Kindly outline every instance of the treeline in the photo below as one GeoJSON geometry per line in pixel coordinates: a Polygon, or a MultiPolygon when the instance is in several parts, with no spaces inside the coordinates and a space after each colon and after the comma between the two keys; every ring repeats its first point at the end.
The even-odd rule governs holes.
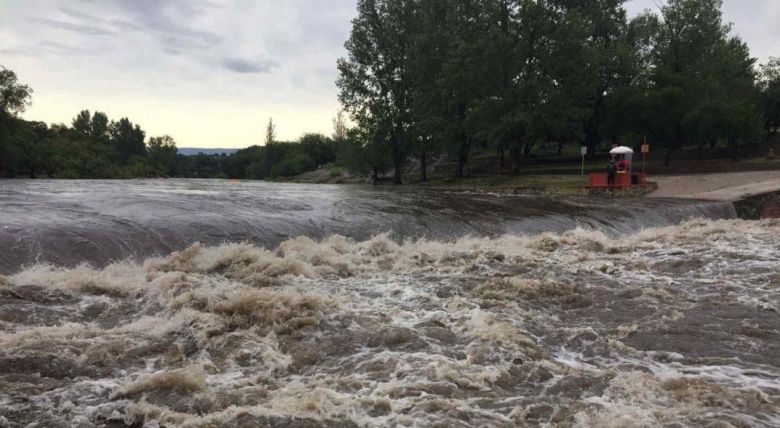
{"type": "Polygon", "coordinates": [[[339,112],[334,121],[334,133],[332,137],[314,133],[305,134],[296,142],[281,142],[276,139],[274,121],[269,121],[264,145],[245,148],[230,155],[202,154],[187,156],[179,154],[174,139],[168,135],[147,138],[145,130],[127,118],[111,121],[104,112],[81,111],[71,122],[70,126],[62,124],[48,125],[42,122],[26,121],[17,117],[30,105],[33,91],[29,86],[21,84],[13,71],[2,68],[0,72],[0,177],[103,178],[172,177],[205,178],[270,179],[289,177],[313,170],[334,162],[358,172],[367,173],[362,157],[362,146],[356,139],[356,134],[348,130],[343,113],[339,112]]]}
{"type": "Polygon", "coordinates": [[[125,118],[113,122],[102,112],[91,113],[85,109],[74,118],[70,127],[60,124],[48,126],[44,123],[25,121],[6,114],[0,122],[0,177],[103,178],[171,177],[208,178],[267,179],[291,176],[316,169],[334,161],[337,144],[331,138],[318,134],[306,134],[298,141],[290,143],[270,140],[264,146],[254,146],[237,151],[231,155],[202,153],[192,156],[179,155],[174,139],[168,135],[148,138],[142,128],[125,118]]]}
{"type": "Polygon", "coordinates": [[[83,111],[74,119],[72,127],[59,124],[49,126],[41,122],[32,122],[6,117],[0,123],[0,176],[11,177],[102,178],[126,178],[173,174],[177,167],[177,151],[173,139],[167,136],[150,138],[147,144],[144,130],[126,118],[111,122],[104,113],[96,112],[92,115],[87,111],[83,111]]]}
{"type": "Polygon", "coordinates": [[[319,134],[306,134],[294,143],[276,141],[273,122],[269,123],[265,145],[240,150],[230,156],[201,154],[186,156],[179,154],[174,139],[168,135],[147,138],[144,130],[127,118],[111,121],[104,112],[81,111],[68,126],[63,124],[48,125],[42,122],[26,121],[17,117],[30,105],[32,90],[29,86],[19,83],[16,75],[10,70],[0,68],[0,177],[105,178],[168,177],[266,179],[292,176],[318,168],[335,161],[337,151],[346,160],[349,152],[342,149],[346,144],[346,126],[341,115],[334,122],[339,133],[335,139],[319,134]]]}
{"type": "Polygon", "coordinates": [[[396,182],[401,182],[403,165],[411,157],[419,160],[422,181],[426,179],[427,161],[434,155],[445,153],[457,160],[457,176],[463,177],[470,155],[477,149],[495,150],[512,171],[517,173],[538,146],[551,144],[587,146],[592,157],[610,141],[634,146],[647,137],[657,150],[662,148],[667,162],[683,147],[729,147],[735,158],[743,147],[776,133],[780,122],[780,61],[774,60],[758,69],[747,45],[722,21],[721,0],[668,0],[658,15],[649,11],[629,20],[622,0],[360,0],[347,46],[348,56],[338,60],[340,99],[357,125],[361,161],[374,172],[394,169],[396,182]]]}
{"type": "Polygon", "coordinates": [[[430,161],[445,156],[454,163],[457,177],[467,175],[469,159],[477,152],[496,152],[502,171],[517,173],[544,149],[557,146],[557,153],[578,151],[575,147],[588,146],[590,156],[598,156],[612,142],[635,146],[646,138],[652,143],[654,153],[662,152],[667,163],[680,149],[698,149],[701,153],[727,150],[734,159],[750,147],[774,136],[780,127],[780,59],[758,66],[747,47],[722,20],[721,0],[668,0],[658,14],[648,11],[629,20],[622,0],[360,0],[347,45],[348,57],[338,60],[340,101],[356,126],[349,130],[342,112],[335,118],[333,135],[307,134],[294,142],[277,142],[273,121],[267,125],[265,144],[244,149],[230,155],[179,156],[174,140],[167,136],[148,138],[142,128],[126,118],[111,121],[104,113],[83,111],[67,126],[24,121],[18,117],[30,103],[32,89],[18,82],[15,73],[0,67],[0,177],[118,178],[151,176],[266,179],[294,176],[330,163],[373,178],[393,171],[395,183],[400,183],[406,162],[419,161],[420,180],[426,181],[430,161]]]}

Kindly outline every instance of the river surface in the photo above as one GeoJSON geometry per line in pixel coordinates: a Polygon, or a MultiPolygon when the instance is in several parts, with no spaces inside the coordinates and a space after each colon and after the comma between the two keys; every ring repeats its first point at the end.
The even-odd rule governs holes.
{"type": "Polygon", "coordinates": [[[147,181],[0,181],[0,426],[194,426],[378,426],[780,426],[780,220],[738,221],[731,204],[701,201],[552,198],[464,194],[405,189],[185,180],[147,181]]]}

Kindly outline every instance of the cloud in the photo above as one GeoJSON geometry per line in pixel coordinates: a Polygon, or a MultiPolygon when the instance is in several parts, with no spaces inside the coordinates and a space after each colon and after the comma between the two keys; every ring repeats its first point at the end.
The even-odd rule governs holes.
{"type": "Polygon", "coordinates": [[[113,32],[99,27],[79,24],[70,22],[44,18],[28,18],[32,21],[54,28],[95,36],[114,36],[113,32]]]}
{"type": "Polygon", "coordinates": [[[264,59],[266,60],[255,61],[235,57],[231,58],[224,58],[222,63],[224,67],[231,71],[239,73],[267,73],[280,65],[276,61],[264,59]]]}
{"type": "Polygon", "coordinates": [[[148,30],[156,34],[166,49],[176,51],[180,49],[197,48],[209,48],[217,45],[223,41],[223,36],[213,32],[196,29],[179,24],[181,22],[190,22],[214,9],[216,5],[210,2],[202,0],[174,0],[163,2],[156,0],[117,0],[118,4],[133,17],[135,22],[130,23],[124,22],[126,27],[128,23],[140,29],[148,30]]]}

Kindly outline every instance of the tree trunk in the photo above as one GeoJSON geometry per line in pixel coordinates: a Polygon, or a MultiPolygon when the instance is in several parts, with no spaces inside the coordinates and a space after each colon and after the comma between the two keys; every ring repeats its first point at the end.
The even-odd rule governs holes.
{"type": "Polygon", "coordinates": [[[518,175],[520,171],[522,163],[522,156],[524,144],[519,141],[510,147],[511,169],[511,175],[518,175]]]}
{"type": "Polygon", "coordinates": [[[558,144],[557,154],[558,156],[562,156],[563,144],[562,140],[561,142],[560,140],[558,144]]]}
{"type": "Polygon", "coordinates": [[[704,142],[700,142],[697,148],[697,153],[698,151],[697,157],[697,161],[696,163],[698,164],[702,163],[702,160],[704,156],[704,150],[705,144],[704,142]]]}
{"type": "Polygon", "coordinates": [[[733,137],[729,136],[728,140],[731,153],[731,158],[732,162],[737,162],[737,161],[739,157],[737,139],[733,137]]]}
{"type": "Polygon", "coordinates": [[[463,135],[461,137],[461,144],[459,149],[458,158],[458,167],[456,173],[456,178],[465,178],[465,166],[468,161],[468,157],[470,148],[470,142],[467,136],[463,135]]]}
{"type": "Polygon", "coordinates": [[[592,122],[594,120],[590,120],[586,126],[585,134],[586,133],[584,144],[588,149],[588,153],[587,155],[588,159],[596,159],[597,155],[597,149],[599,142],[599,137],[595,130],[595,126],[592,122]]]}
{"type": "Polygon", "coordinates": [[[427,153],[423,152],[420,157],[420,181],[422,182],[426,182],[427,180],[427,153]]]}
{"type": "Polygon", "coordinates": [[[372,175],[372,184],[377,186],[379,178],[378,177],[378,170],[377,168],[373,168],[372,175]]]}
{"type": "Polygon", "coordinates": [[[394,158],[394,166],[395,170],[394,173],[394,183],[395,185],[399,185],[403,184],[402,177],[402,173],[403,173],[402,169],[403,165],[403,159],[397,156],[395,160],[394,158]]]}

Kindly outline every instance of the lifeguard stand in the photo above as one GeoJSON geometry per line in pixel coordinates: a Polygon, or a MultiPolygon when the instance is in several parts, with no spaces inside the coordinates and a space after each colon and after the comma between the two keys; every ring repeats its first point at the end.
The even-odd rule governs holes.
{"type": "Polygon", "coordinates": [[[605,172],[593,173],[589,174],[589,187],[594,188],[622,188],[636,186],[645,186],[647,183],[646,178],[646,174],[633,172],[633,158],[634,152],[631,148],[624,146],[619,146],[614,148],[610,151],[610,155],[617,168],[614,182],[610,185],[607,172],[605,167],[605,172]]]}

